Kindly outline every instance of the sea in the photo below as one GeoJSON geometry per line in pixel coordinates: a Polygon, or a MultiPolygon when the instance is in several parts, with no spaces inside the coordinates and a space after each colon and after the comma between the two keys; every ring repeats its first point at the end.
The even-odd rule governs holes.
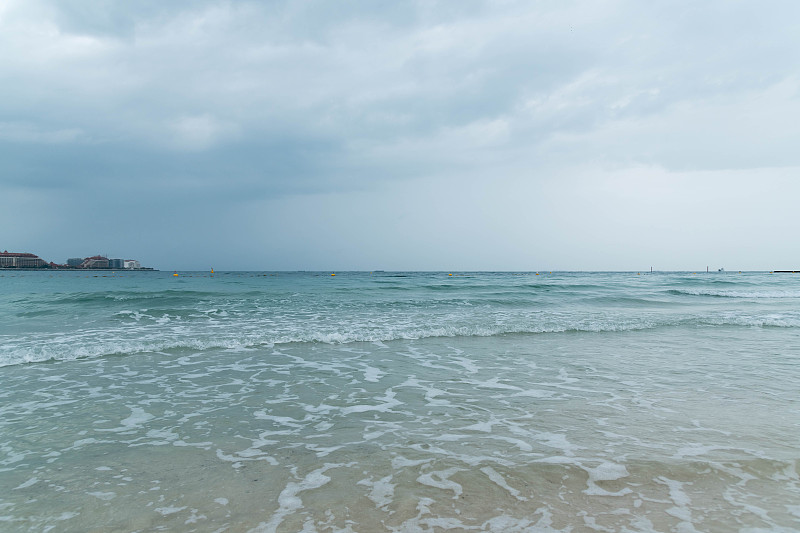
{"type": "Polygon", "coordinates": [[[0,532],[405,532],[482,531],[505,532],[800,532],[800,274],[760,272],[237,272],[13,271],[0,271],[0,532]]]}

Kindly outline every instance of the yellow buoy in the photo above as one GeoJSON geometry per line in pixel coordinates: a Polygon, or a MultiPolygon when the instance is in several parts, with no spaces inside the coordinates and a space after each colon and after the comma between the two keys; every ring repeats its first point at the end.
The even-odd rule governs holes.
{"type": "Polygon", "coordinates": [[[452,273],[449,273],[448,276],[452,276],[452,273]]]}
{"type": "Polygon", "coordinates": [[[332,273],[331,276],[335,276],[335,273],[332,273]]]}

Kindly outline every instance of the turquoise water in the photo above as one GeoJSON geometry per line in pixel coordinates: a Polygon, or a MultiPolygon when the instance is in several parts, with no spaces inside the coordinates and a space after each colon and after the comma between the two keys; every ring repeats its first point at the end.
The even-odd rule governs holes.
{"type": "Polygon", "coordinates": [[[4,272],[0,281],[0,530],[19,531],[796,531],[800,529],[800,400],[800,275],[760,273],[335,273],[186,273],[4,272]]]}

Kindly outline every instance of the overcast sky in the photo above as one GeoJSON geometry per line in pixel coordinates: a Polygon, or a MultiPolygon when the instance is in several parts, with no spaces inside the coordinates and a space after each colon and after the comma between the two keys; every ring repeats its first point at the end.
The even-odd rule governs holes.
{"type": "Polygon", "coordinates": [[[464,1],[432,2],[322,1],[0,0],[0,250],[33,252],[51,261],[97,254],[136,259],[160,269],[325,270],[553,270],[738,269],[800,268],[800,1],[464,1]]]}

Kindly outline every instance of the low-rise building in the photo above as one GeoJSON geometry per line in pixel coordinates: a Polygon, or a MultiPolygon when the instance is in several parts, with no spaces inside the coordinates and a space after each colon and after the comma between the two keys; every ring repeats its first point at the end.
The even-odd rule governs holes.
{"type": "Polygon", "coordinates": [[[86,258],[80,266],[81,268],[92,269],[102,269],[109,268],[109,259],[106,257],[97,255],[92,257],[86,258]]]}
{"type": "Polygon", "coordinates": [[[128,259],[129,260],[124,260],[124,268],[127,269],[141,269],[141,265],[139,261],[138,260],[134,260],[128,259]]]}
{"type": "Polygon", "coordinates": [[[46,262],[34,254],[30,253],[17,253],[5,251],[0,253],[0,268],[42,268],[47,266],[46,262]]]}

